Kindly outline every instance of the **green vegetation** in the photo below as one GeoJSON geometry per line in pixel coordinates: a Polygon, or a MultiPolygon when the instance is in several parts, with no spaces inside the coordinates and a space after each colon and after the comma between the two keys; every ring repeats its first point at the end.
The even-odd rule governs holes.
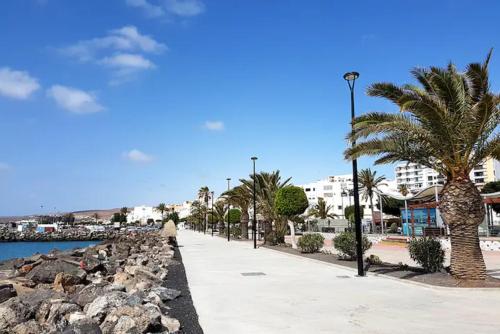
{"type": "MultiPolygon", "coordinates": [[[[339,234],[333,238],[334,248],[338,250],[341,254],[341,256],[346,258],[350,260],[354,260],[357,258],[356,251],[356,240],[355,233],[347,231],[339,234]]],[[[372,244],[364,234],[362,237],[362,247],[363,255],[370,247],[371,249],[372,244]]]]}
{"type": "Polygon", "coordinates": [[[445,253],[441,246],[439,240],[431,238],[420,238],[416,239],[412,239],[410,242],[408,247],[411,258],[423,267],[426,272],[436,272],[442,269],[445,258],[445,253]]]}
{"type": "Polygon", "coordinates": [[[306,253],[315,253],[319,251],[323,246],[324,242],[324,238],[321,234],[317,233],[309,233],[311,234],[306,234],[301,237],[298,242],[298,246],[301,250],[301,252],[306,253]]]}
{"type": "Polygon", "coordinates": [[[313,206],[308,212],[307,214],[309,217],[313,217],[322,219],[333,218],[331,219],[336,218],[336,217],[337,216],[329,211],[333,209],[333,205],[327,205],[323,198],[319,197],[318,199],[318,203],[313,206]]]}
{"type": "MultiPolygon", "coordinates": [[[[350,205],[352,206],[346,206],[344,209],[344,214],[346,218],[349,222],[350,224],[354,224],[354,214],[355,212],[354,207],[355,209],[354,205],[350,205]]],[[[361,205],[360,207],[360,216],[363,217],[364,213],[364,209],[361,205]]]]}
{"type": "Polygon", "coordinates": [[[406,85],[400,86],[389,83],[377,83],[370,86],[367,91],[369,96],[382,97],[399,107],[400,113],[371,112],[357,117],[353,122],[354,130],[347,135],[351,141],[356,141],[356,145],[346,150],[346,158],[352,159],[364,156],[377,156],[376,164],[392,163],[406,161],[420,164],[435,170],[446,178],[446,185],[441,192],[440,201],[440,211],[450,230],[451,248],[451,273],[458,279],[484,280],[487,276],[485,264],[479,243],[478,227],[484,219],[485,211],[480,193],[468,176],[473,168],[489,157],[500,159],[500,135],[495,131],[500,121],[500,96],[491,91],[488,70],[491,55],[491,51],[483,63],[470,63],[464,71],[458,71],[452,62],[446,67],[415,68],[412,73],[419,85],[406,85]]]}
{"type": "Polygon", "coordinates": [[[241,219],[240,223],[241,231],[241,237],[244,239],[248,239],[248,228],[249,216],[248,211],[251,205],[253,197],[251,189],[243,185],[239,185],[223,193],[222,195],[228,198],[231,204],[240,208],[241,210],[241,219]]]}
{"type": "Polygon", "coordinates": [[[358,180],[361,187],[360,189],[362,196],[363,200],[369,200],[371,212],[372,221],[371,222],[371,229],[374,233],[375,229],[374,209],[373,202],[373,197],[379,186],[382,185],[384,180],[386,179],[385,176],[381,176],[377,177],[376,175],[376,171],[372,172],[370,168],[366,169],[362,169],[358,174],[358,180]]]}
{"type": "MultiPolygon", "coordinates": [[[[229,223],[233,225],[234,224],[239,224],[241,220],[242,213],[240,209],[235,208],[231,208],[228,213],[229,213],[229,223]]],[[[228,214],[226,213],[225,218],[226,223],[228,219],[228,214]]],[[[233,228],[232,226],[231,228],[233,228]]]]}
{"type": "Polygon", "coordinates": [[[286,228],[286,223],[289,226],[292,238],[292,246],[295,248],[294,218],[299,215],[303,214],[309,205],[307,197],[304,191],[301,187],[291,186],[283,187],[277,190],[275,198],[275,209],[278,216],[277,222],[284,222],[284,224],[280,224],[276,229],[277,238],[279,242],[284,241],[284,237],[287,231],[286,228]]]}

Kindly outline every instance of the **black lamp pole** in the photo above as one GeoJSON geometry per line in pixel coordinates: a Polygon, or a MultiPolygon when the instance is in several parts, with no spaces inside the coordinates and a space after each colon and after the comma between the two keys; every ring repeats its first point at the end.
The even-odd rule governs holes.
{"type": "MultiPolygon", "coordinates": [[[[229,195],[228,197],[228,206],[227,221],[228,225],[227,232],[227,238],[229,242],[230,240],[230,206],[229,195]]],[[[230,182],[231,178],[227,178],[228,188],[228,192],[230,189],[230,182]]]]}
{"type": "Polygon", "coordinates": [[[256,204],[256,168],[255,168],[257,157],[252,157],[251,159],[253,162],[253,213],[252,232],[254,247],[255,250],[257,248],[256,237],[257,233],[256,232],[256,213],[257,209],[256,204]]]}
{"type": "MultiPolygon", "coordinates": [[[[353,175],[353,183],[354,207],[356,242],[357,262],[358,272],[358,276],[364,276],[364,274],[362,244],[361,217],[360,212],[359,193],[358,180],[357,159],[352,159],[353,175]]],[[[359,72],[347,72],[343,77],[348,83],[351,95],[351,131],[354,132],[354,121],[355,117],[354,98],[354,91],[355,81],[359,76],[359,72]]],[[[355,146],[355,141],[352,141],[352,146],[355,146]]]]}
{"type": "Polygon", "coordinates": [[[213,216],[213,205],[214,191],[211,191],[211,220],[210,218],[211,222],[211,234],[213,238],[214,231],[213,216]]]}

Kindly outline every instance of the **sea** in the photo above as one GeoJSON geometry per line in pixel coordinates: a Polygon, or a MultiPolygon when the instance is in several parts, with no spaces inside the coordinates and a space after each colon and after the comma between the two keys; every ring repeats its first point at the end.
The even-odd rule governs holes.
{"type": "Polygon", "coordinates": [[[28,257],[34,254],[39,253],[45,254],[54,249],[63,250],[67,250],[75,248],[83,248],[91,245],[95,245],[99,243],[99,241],[63,241],[41,242],[35,242],[21,241],[19,242],[0,242],[0,261],[16,258],[24,257],[28,257]]]}

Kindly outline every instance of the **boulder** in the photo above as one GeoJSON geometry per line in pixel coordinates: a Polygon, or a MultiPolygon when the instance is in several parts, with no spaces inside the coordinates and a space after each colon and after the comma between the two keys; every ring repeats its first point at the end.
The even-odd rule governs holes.
{"type": "Polygon", "coordinates": [[[140,333],[157,332],[163,330],[163,326],[161,322],[161,313],[154,309],[141,306],[130,306],[126,305],[115,309],[108,314],[101,325],[101,329],[104,334],[109,333],[140,333]]]}
{"type": "Polygon", "coordinates": [[[83,283],[86,277],[86,272],[82,271],[77,274],[78,275],[62,272],[57,274],[54,280],[54,287],[53,287],[55,291],[66,292],[72,293],[75,292],[77,285],[83,283]]]}
{"type": "Polygon", "coordinates": [[[105,287],[109,284],[105,283],[100,283],[102,284],[90,284],[83,288],[78,294],[73,296],[73,300],[79,305],[83,307],[88,304],[95,300],[96,298],[105,294],[105,287]]]}
{"type": "Polygon", "coordinates": [[[180,323],[177,319],[162,315],[161,320],[162,325],[166,328],[168,329],[168,333],[175,333],[179,331],[180,329],[180,323]]]}
{"type": "Polygon", "coordinates": [[[150,294],[153,294],[158,296],[162,302],[166,302],[174,299],[180,296],[181,295],[181,291],[174,289],[162,287],[156,287],[151,289],[150,294]]]}
{"type": "Polygon", "coordinates": [[[89,318],[82,318],[77,320],[76,320],[69,324],[61,333],[64,334],[103,334],[101,329],[96,321],[89,318]]]}
{"type": "Polygon", "coordinates": [[[2,303],[7,300],[18,295],[13,285],[11,284],[0,284],[0,303],[2,303]]]}
{"type": "Polygon", "coordinates": [[[0,305],[0,333],[9,333],[13,328],[19,324],[26,322],[31,319],[34,315],[34,308],[30,304],[26,303],[18,297],[14,297],[1,304],[0,305]]]}
{"type": "Polygon", "coordinates": [[[98,297],[90,303],[85,306],[84,310],[87,316],[99,322],[103,320],[110,311],[119,307],[123,306],[127,304],[127,298],[130,296],[126,293],[118,291],[115,291],[98,297]]]}
{"type": "Polygon", "coordinates": [[[57,274],[62,272],[78,276],[82,276],[83,275],[82,271],[79,266],[69,262],[57,259],[59,260],[48,261],[44,261],[30,271],[25,277],[29,279],[36,283],[53,283],[55,278],[57,274]]]}
{"type": "Polygon", "coordinates": [[[12,329],[11,333],[16,334],[35,334],[44,333],[45,331],[39,323],[33,319],[26,322],[21,323],[17,325],[13,328],[12,329]]]}
{"type": "Polygon", "coordinates": [[[166,222],[162,230],[162,235],[167,238],[175,238],[176,236],[176,228],[175,224],[172,220],[168,220],[170,221],[166,222]]]}

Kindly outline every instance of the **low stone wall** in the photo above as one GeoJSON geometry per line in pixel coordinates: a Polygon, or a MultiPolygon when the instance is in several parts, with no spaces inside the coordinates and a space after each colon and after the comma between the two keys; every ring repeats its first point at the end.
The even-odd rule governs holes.
{"type": "MultiPolygon", "coordinates": [[[[480,240],[480,246],[483,251],[499,251],[500,253],[500,240],[495,240],[483,239],[485,240],[480,240]]],[[[446,250],[450,250],[451,246],[450,239],[446,238],[447,239],[440,239],[441,244],[444,249],[446,250]]]]}
{"type": "Polygon", "coordinates": [[[57,232],[22,232],[3,230],[0,231],[0,242],[30,241],[93,241],[113,239],[119,236],[126,235],[127,231],[114,230],[102,231],[91,231],[82,227],[81,229],[68,229],[57,232]]]}
{"type": "Polygon", "coordinates": [[[34,256],[2,263],[2,273],[6,276],[0,284],[0,333],[141,333],[174,333],[180,330],[180,322],[169,315],[169,302],[181,295],[180,291],[166,287],[168,267],[176,262],[173,258],[174,252],[166,237],[157,232],[119,236],[117,239],[84,249],[34,256]]]}

